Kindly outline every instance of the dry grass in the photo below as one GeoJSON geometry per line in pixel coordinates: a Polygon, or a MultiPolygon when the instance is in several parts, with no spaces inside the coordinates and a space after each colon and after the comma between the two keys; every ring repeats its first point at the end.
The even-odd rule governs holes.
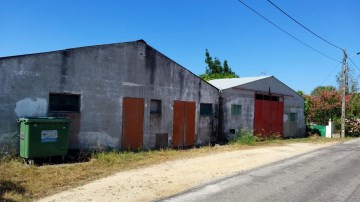
{"type": "Polygon", "coordinates": [[[226,151],[246,149],[267,146],[276,146],[302,142],[317,143],[336,142],[349,140],[349,138],[343,139],[328,139],[316,137],[310,137],[310,138],[278,140],[270,140],[257,143],[251,146],[247,145],[235,144],[211,147],[209,146],[184,150],[172,150],[174,149],[155,151],[133,152],[116,152],[114,151],[91,154],[88,162],[63,164],[57,165],[27,166],[22,164],[21,158],[4,159],[0,161],[0,201],[31,201],[58,192],[87,183],[89,181],[103,177],[119,171],[142,167],[159,163],[170,160],[206,155],[210,153],[216,153],[226,151]]]}

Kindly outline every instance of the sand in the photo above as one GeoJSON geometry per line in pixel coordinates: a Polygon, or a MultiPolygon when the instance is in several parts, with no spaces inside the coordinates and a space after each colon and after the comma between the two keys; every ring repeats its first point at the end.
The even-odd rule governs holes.
{"type": "Polygon", "coordinates": [[[210,153],[208,155],[166,162],[143,168],[120,172],[105,178],[97,180],[83,186],[72,189],[40,200],[41,202],[58,201],[147,201],[155,200],[170,196],[209,182],[237,174],[241,172],[308,152],[331,145],[330,143],[324,144],[298,143],[284,146],[269,147],[265,147],[246,150],[228,151],[217,153],[210,153]]]}

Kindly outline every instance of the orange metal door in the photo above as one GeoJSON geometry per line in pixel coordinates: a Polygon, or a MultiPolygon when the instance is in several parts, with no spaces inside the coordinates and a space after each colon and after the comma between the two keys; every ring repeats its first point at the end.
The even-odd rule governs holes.
{"type": "Polygon", "coordinates": [[[195,137],[195,111],[196,107],[195,102],[175,101],[174,102],[174,106],[173,127],[173,146],[176,147],[188,146],[192,146],[194,145],[195,137]]]}
{"type": "Polygon", "coordinates": [[[192,146],[194,145],[195,137],[195,111],[196,105],[195,107],[195,102],[186,102],[185,106],[185,121],[186,119],[185,128],[185,146],[192,146]]]}
{"type": "Polygon", "coordinates": [[[144,99],[140,98],[123,98],[123,124],[122,145],[122,149],[132,150],[136,150],[142,147],[143,137],[143,131],[144,109],[144,99]]]}
{"type": "Polygon", "coordinates": [[[174,111],[173,120],[173,146],[175,147],[179,147],[183,146],[184,132],[184,128],[185,118],[184,113],[185,106],[185,102],[179,101],[174,101],[174,105],[173,107],[174,111]]]}

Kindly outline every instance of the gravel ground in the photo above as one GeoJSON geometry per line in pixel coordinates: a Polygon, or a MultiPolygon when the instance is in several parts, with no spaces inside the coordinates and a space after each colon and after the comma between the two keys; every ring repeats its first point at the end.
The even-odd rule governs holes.
{"type": "Polygon", "coordinates": [[[256,148],[248,150],[230,151],[218,153],[211,153],[205,156],[197,157],[166,162],[143,168],[120,172],[105,178],[97,180],[86,185],[53,195],[38,201],[58,201],[148,201],[160,199],[218,179],[233,175],[250,169],[298,155],[331,145],[330,143],[324,144],[297,143],[284,146],[256,148]]]}

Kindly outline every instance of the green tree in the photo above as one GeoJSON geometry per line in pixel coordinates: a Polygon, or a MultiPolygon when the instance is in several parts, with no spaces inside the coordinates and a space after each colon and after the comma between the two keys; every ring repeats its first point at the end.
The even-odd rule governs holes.
{"type": "Polygon", "coordinates": [[[224,60],[223,64],[221,64],[221,61],[217,58],[216,57],[213,59],[210,54],[208,50],[206,48],[205,55],[205,62],[207,65],[205,72],[205,73],[200,75],[201,78],[207,81],[215,79],[226,78],[238,78],[239,76],[235,73],[233,72],[228,64],[227,60],[224,60]]]}
{"type": "Polygon", "coordinates": [[[307,122],[310,123],[314,123],[324,125],[326,125],[328,121],[331,117],[332,120],[338,119],[341,115],[341,100],[342,100],[340,92],[335,90],[330,90],[333,88],[318,88],[320,87],[313,89],[314,93],[313,95],[307,96],[306,100],[309,108],[308,111],[307,118],[307,122]],[[317,91],[316,89],[321,89],[317,91]]]}
{"type": "MultiPolygon", "coordinates": [[[[359,91],[359,86],[358,79],[357,79],[355,74],[354,69],[348,66],[347,70],[346,81],[346,94],[350,94],[355,93],[359,91]]],[[[339,90],[341,90],[343,77],[342,76],[342,71],[341,71],[336,75],[336,79],[338,86],[339,90]]]]}
{"type": "Polygon", "coordinates": [[[306,95],[305,94],[302,90],[298,90],[297,93],[302,96],[306,95]]]}
{"type": "Polygon", "coordinates": [[[303,97],[305,102],[304,105],[304,112],[305,118],[307,121],[307,117],[309,113],[309,107],[310,109],[309,102],[309,96],[304,94],[306,93],[302,92],[304,91],[299,90],[296,92],[303,97]]]}
{"type": "Polygon", "coordinates": [[[336,87],[332,86],[328,85],[330,86],[319,86],[312,90],[313,91],[309,94],[315,96],[319,96],[322,91],[336,91],[336,87]]]}
{"type": "Polygon", "coordinates": [[[349,100],[347,108],[348,112],[347,113],[347,117],[352,118],[360,118],[360,93],[354,93],[352,94],[351,95],[350,100],[349,100]]]}

